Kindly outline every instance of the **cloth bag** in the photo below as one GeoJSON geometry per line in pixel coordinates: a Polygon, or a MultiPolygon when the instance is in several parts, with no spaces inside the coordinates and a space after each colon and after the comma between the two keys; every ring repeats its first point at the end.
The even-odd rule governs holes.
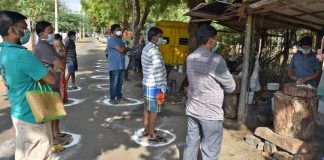
{"type": "Polygon", "coordinates": [[[65,109],[64,110],[64,105],[60,96],[59,93],[55,92],[52,91],[51,87],[47,84],[43,86],[38,82],[34,84],[34,88],[32,91],[28,91],[26,94],[26,98],[28,103],[29,103],[31,109],[37,123],[45,123],[54,120],[60,119],[66,116],[67,115],[65,109]],[[36,86],[38,86],[40,90],[36,90],[36,86]]]}
{"type": "Polygon", "coordinates": [[[63,102],[67,102],[68,101],[67,86],[66,80],[65,77],[65,73],[61,73],[60,84],[60,95],[63,102]]]}

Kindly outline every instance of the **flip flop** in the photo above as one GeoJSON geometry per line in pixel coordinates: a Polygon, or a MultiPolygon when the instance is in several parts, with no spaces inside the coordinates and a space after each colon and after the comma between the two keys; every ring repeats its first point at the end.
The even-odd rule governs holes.
{"type": "Polygon", "coordinates": [[[56,145],[63,145],[63,146],[68,144],[70,143],[66,140],[64,140],[60,138],[56,138],[53,140],[53,144],[56,145]]]}
{"type": "MultiPolygon", "coordinates": [[[[150,134],[143,131],[142,133],[142,137],[146,137],[150,134]]],[[[155,135],[157,132],[157,130],[154,130],[155,135]]]]}
{"type": "Polygon", "coordinates": [[[62,138],[71,137],[73,137],[69,134],[63,133],[59,133],[58,137],[62,138]]]}
{"type": "Polygon", "coordinates": [[[153,139],[148,139],[148,141],[153,142],[158,142],[156,143],[165,142],[163,143],[167,142],[167,139],[164,138],[160,136],[156,135],[157,136],[153,139]]]}

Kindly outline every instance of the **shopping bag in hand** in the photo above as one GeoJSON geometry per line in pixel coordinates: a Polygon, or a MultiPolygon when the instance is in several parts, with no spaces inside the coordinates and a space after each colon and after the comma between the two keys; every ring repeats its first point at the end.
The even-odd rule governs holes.
{"type": "Polygon", "coordinates": [[[34,88],[32,91],[28,91],[26,94],[26,98],[28,103],[29,103],[31,109],[37,123],[43,123],[48,122],[54,120],[60,119],[66,116],[67,115],[65,111],[63,103],[59,93],[55,92],[52,91],[51,87],[47,84],[43,86],[38,82],[34,84],[34,88]],[[38,86],[40,90],[36,90],[36,86],[38,86]]]}

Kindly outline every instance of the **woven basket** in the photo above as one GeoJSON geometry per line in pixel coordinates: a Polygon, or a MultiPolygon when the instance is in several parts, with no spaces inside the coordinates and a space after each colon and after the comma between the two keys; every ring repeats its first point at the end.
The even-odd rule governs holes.
{"type": "Polygon", "coordinates": [[[27,101],[29,104],[33,114],[37,123],[43,123],[48,122],[54,120],[60,119],[66,116],[67,115],[64,108],[64,105],[60,96],[58,92],[53,92],[49,85],[45,85],[45,89],[44,91],[42,87],[39,82],[38,85],[40,89],[41,90],[35,90],[35,86],[33,91],[30,91],[26,93],[26,97],[27,101]],[[48,92],[46,89],[47,87],[49,90],[48,92]]]}

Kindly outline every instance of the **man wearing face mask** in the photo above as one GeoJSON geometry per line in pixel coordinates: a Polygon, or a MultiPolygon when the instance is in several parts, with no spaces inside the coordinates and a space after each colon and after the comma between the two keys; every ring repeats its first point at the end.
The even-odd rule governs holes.
{"type": "MultiPolygon", "coordinates": [[[[58,92],[59,94],[60,88],[60,79],[61,71],[63,72],[65,69],[65,64],[64,60],[65,58],[60,56],[54,49],[51,43],[55,38],[54,30],[50,22],[45,21],[41,21],[36,24],[36,32],[39,37],[38,43],[37,43],[35,51],[35,56],[40,60],[41,60],[46,67],[55,74],[56,81],[55,85],[52,86],[54,92],[58,92]]],[[[54,146],[55,145],[63,145],[68,143],[69,142],[65,139],[64,139],[66,135],[62,133],[60,133],[59,126],[59,120],[55,120],[51,122],[52,127],[53,139],[54,146]]]]}
{"type": "Polygon", "coordinates": [[[188,116],[187,125],[186,145],[184,151],[183,160],[197,160],[198,152],[200,148],[203,160],[217,160],[220,152],[223,133],[223,123],[224,117],[222,108],[224,96],[224,92],[234,92],[236,84],[232,76],[228,70],[225,60],[219,54],[215,54],[211,51],[217,44],[217,30],[208,24],[202,24],[197,31],[197,39],[199,48],[197,49],[187,57],[187,74],[189,83],[188,94],[188,98],[186,106],[186,115],[188,116]]]}
{"type": "Polygon", "coordinates": [[[297,82],[295,83],[298,84],[309,84],[313,87],[316,88],[318,84],[319,79],[321,75],[321,62],[319,62],[316,58],[316,54],[312,51],[311,46],[312,48],[312,38],[308,36],[304,36],[300,41],[300,47],[298,52],[294,54],[288,67],[288,74],[289,78],[297,82]]]}
{"type": "Polygon", "coordinates": [[[110,81],[110,103],[114,105],[119,103],[121,101],[127,101],[127,99],[123,97],[121,93],[124,79],[125,65],[125,56],[128,50],[125,45],[125,44],[122,39],[122,33],[121,28],[119,24],[113,24],[111,27],[111,31],[113,35],[108,41],[107,45],[108,51],[108,65],[110,81]]]}
{"type": "Polygon", "coordinates": [[[158,136],[155,130],[156,122],[158,114],[161,110],[162,104],[159,104],[157,100],[157,94],[161,92],[165,93],[167,85],[166,72],[165,66],[163,61],[162,56],[158,48],[158,45],[162,44],[163,40],[162,35],[162,30],[156,27],[151,27],[147,33],[147,37],[149,42],[143,49],[141,57],[143,75],[143,79],[142,84],[143,82],[144,100],[144,113],[143,111],[144,131],[142,136],[148,136],[148,140],[152,142],[166,142],[167,140],[160,136],[158,136]]]}
{"type": "Polygon", "coordinates": [[[55,78],[52,72],[51,72],[26,48],[20,45],[26,44],[30,38],[30,32],[25,21],[27,18],[19,13],[10,11],[0,11],[0,34],[3,39],[3,43],[0,43],[0,71],[7,88],[7,93],[11,106],[11,116],[14,127],[16,131],[16,143],[15,160],[47,160],[51,159],[51,152],[50,148],[52,143],[52,138],[49,123],[44,123],[40,124],[35,122],[35,118],[25,97],[27,91],[33,90],[34,84],[38,81],[42,81],[49,84],[55,84],[55,78]]]}

